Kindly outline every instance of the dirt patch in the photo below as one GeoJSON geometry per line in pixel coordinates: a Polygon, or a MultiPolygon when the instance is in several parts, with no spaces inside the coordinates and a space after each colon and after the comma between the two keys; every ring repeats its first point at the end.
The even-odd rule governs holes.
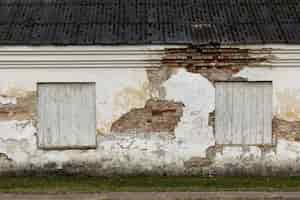
{"type": "Polygon", "coordinates": [[[192,157],[192,158],[185,162],[184,161],[184,166],[187,168],[204,167],[208,166],[212,164],[212,161],[210,159],[202,157],[192,157]]]}

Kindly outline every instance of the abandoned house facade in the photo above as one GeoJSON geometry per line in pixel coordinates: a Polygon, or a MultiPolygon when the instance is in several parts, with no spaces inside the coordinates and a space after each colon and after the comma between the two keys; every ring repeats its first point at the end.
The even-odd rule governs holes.
{"type": "Polygon", "coordinates": [[[0,0],[0,174],[53,173],[100,175],[127,175],[148,174],[171,175],[300,175],[300,1],[294,0],[100,0],[0,0]]]}

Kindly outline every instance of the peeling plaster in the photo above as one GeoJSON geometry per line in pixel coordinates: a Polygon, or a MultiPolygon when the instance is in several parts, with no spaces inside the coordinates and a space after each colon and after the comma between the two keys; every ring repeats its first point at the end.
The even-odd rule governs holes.
{"type": "MultiPolygon", "coordinates": [[[[184,69],[178,69],[176,73],[162,84],[165,91],[165,100],[183,102],[183,114],[174,131],[174,136],[161,133],[154,133],[150,134],[144,133],[128,134],[124,133],[102,134],[97,136],[98,146],[96,150],[81,150],[47,151],[36,149],[36,130],[31,121],[14,121],[0,122],[0,128],[8,133],[0,137],[0,151],[12,159],[9,170],[35,170],[39,171],[48,170],[62,170],[67,173],[86,173],[92,175],[155,173],[156,174],[210,174],[231,175],[238,174],[242,172],[255,173],[255,169],[260,173],[267,173],[266,167],[271,167],[275,174],[286,166],[296,168],[296,162],[300,157],[299,143],[291,142],[279,138],[275,150],[263,151],[261,147],[254,147],[222,146],[214,148],[215,143],[213,129],[209,123],[210,113],[214,111],[214,94],[215,90],[212,83],[200,74],[191,73],[184,69]]],[[[100,93],[97,98],[98,105],[103,105],[104,111],[114,107],[114,101],[108,101],[105,95],[112,91],[108,88],[113,87],[116,94],[129,86],[120,85],[116,90],[115,85],[111,86],[106,85],[100,86],[104,94],[100,93]]],[[[143,97],[134,105],[121,107],[117,107],[121,113],[125,113],[132,106],[144,106],[146,102],[143,97]]],[[[130,88],[144,88],[141,83],[145,82],[146,73],[140,71],[136,74],[145,75],[142,81],[131,82],[130,88]]],[[[131,79],[130,75],[126,78],[123,72],[122,80],[131,79]]],[[[113,117],[107,117],[108,122],[113,122],[113,117]]],[[[9,168],[0,168],[5,172],[9,168]]],[[[242,75],[248,78],[252,78],[247,75],[242,75]]]]}
{"type": "MultiPolygon", "coordinates": [[[[175,129],[175,137],[157,133],[149,135],[141,133],[137,134],[128,134],[98,135],[98,146],[96,150],[90,150],[80,151],[76,150],[56,151],[46,151],[37,149],[36,144],[36,130],[32,123],[26,122],[11,121],[0,124],[1,129],[4,128],[10,133],[1,138],[0,152],[5,153],[14,160],[17,169],[29,166],[39,167],[46,166],[53,166],[58,169],[73,166],[77,163],[85,162],[90,163],[97,162],[101,163],[101,168],[96,170],[98,174],[121,173],[125,171],[134,173],[146,171],[152,171],[156,173],[183,173],[183,163],[194,156],[205,156],[207,147],[213,144],[213,137],[212,128],[208,126],[208,113],[214,109],[213,103],[214,99],[214,90],[212,84],[200,75],[187,72],[184,70],[179,70],[179,72],[171,76],[163,85],[166,95],[166,100],[176,100],[184,102],[182,122],[178,123],[175,129]],[[208,99],[204,103],[202,99],[208,99]],[[199,149],[199,143],[203,144],[199,149]],[[189,91],[189,93],[181,92],[183,91],[189,91]],[[48,163],[56,163],[56,165],[48,163]]],[[[109,114],[104,118],[98,117],[99,123],[104,122],[112,122],[117,113],[123,114],[129,111],[133,107],[144,106],[146,101],[150,96],[147,89],[143,83],[147,83],[147,78],[146,71],[137,71],[135,75],[138,79],[131,77],[129,72],[126,74],[122,72],[122,76],[117,76],[115,72],[109,71],[98,78],[102,81],[105,80],[107,84],[97,84],[97,97],[98,113],[109,114]],[[140,95],[137,99],[135,94],[131,97],[135,100],[138,99],[135,104],[128,105],[125,103],[121,105],[116,103],[115,98],[122,98],[117,94],[125,88],[135,88],[144,92],[147,95],[140,95]],[[111,81],[113,85],[109,85],[106,80],[102,77],[110,77],[109,73],[113,73],[115,77],[111,81]],[[109,97],[113,97],[110,101],[109,97]]],[[[41,71],[38,77],[43,77],[44,73],[41,71]]],[[[101,130],[101,125],[97,127],[101,130]]]]}
{"type": "Polygon", "coordinates": [[[8,133],[6,134],[1,134],[1,139],[6,140],[10,140],[8,139],[14,140],[31,139],[35,139],[31,137],[34,132],[35,134],[36,130],[34,126],[33,126],[32,122],[26,120],[24,121],[10,120],[12,121],[0,121],[1,132],[4,133],[8,133]]]}
{"type": "Polygon", "coordinates": [[[150,86],[151,98],[155,98],[164,99],[166,95],[166,92],[164,86],[163,88],[163,83],[167,80],[174,74],[176,74],[177,69],[173,69],[168,67],[161,67],[157,69],[147,69],[147,73],[149,82],[150,82],[150,86]]]}
{"type": "Polygon", "coordinates": [[[280,118],[288,121],[292,121],[296,120],[299,121],[300,119],[300,89],[293,89],[295,90],[289,89],[285,89],[281,91],[279,91],[275,94],[278,102],[278,111],[279,109],[278,116],[280,118]]]}
{"type": "Polygon", "coordinates": [[[181,142],[184,149],[183,153],[189,156],[205,156],[205,152],[208,147],[214,145],[214,137],[212,127],[208,127],[208,119],[209,113],[214,110],[214,88],[212,84],[206,79],[200,75],[187,72],[185,69],[179,69],[177,73],[164,83],[166,90],[166,99],[171,100],[183,102],[185,106],[183,116],[180,122],[175,130],[176,140],[181,142]]]}
{"type": "MultiPolygon", "coordinates": [[[[213,73],[209,76],[186,69],[184,65],[178,65],[176,69],[167,69],[164,64],[162,68],[153,70],[145,69],[59,69],[34,69],[2,70],[0,74],[0,107],[20,105],[19,98],[25,97],[28,92],[36,91],[36,82],[69,82],[92,81],[96,82],[97,100],[97,148],[92,150],[81,150],[47,151],[36,148],[36,130],[33,119],[11,119],[0,122],[0,155],[6,155],[0,159],[1,164],[0,173],[11,172],[25,173],[26,171],[45,172],[51,171],[56,172],[89,174],[90,175],[135,174],[188,175],[192,174],[203,175],[239,175],[243,174],[256,175],[274,175],[299,174],[300,143],[283,137],[279,137],[275,146],[269,148],[258,146],[215,146],[212,118],[212,112],[214,111],[215,91],[211,77],[219,74],[213,73]],[[184,104],[182,116],[179,123],[174,127],[174,135],[155,132],[150,134],[145,132],[131,133],[114,133],[110,131],[112,123],[133,109],[143,108],[151,97],[159,100],[180,102],[184,104]]],[[[298,122],[300,109],[291,105],[299,104],[298,99],[300,88],[299,73],[300,69],[288,67],[255,67],[256,61],[249,66],[240,65],[237,71],[235,66],[230,76],[254,81],[273,81],[274,117],[291,122],[298,122]]],[[[228,74],[223,74],[226,80],[228,74]]]]}
{"type": "Polygon", "coordinates": [[[144,108],[136,108],[125,114],[111,125],[111,132],[116,133],[114,132],[123,133],[131,133],[129,132],[138,133],[147,133],[160,132],[173,133],[176,126],[180,120],[181,116],[182,116],[184,104],[183,103],[163,100],[148,99],[144,108]]]}
{"type": "Polygon", "coordinates": [[[36,82],[96,82],[97,100],[96,99],[97,107],[97,128],[99,133],[104,134],[109,134],[111,124],[121,116],[129,111],[130,109],[135,108],[143,107],[151,95],[149,89],[149,82],[147,77],[147,73],[145,70],[133,69],[129,70],[125,69],[120,69],[117,74],[115,69],[76,69],[75,73],[73,69],[60,69],[59,72],[55,69],[36,69],[34,70],[19,69],[15,70],[2,70],[0,76],[0,94],[12,97],[25,97],[31,91],[36,91],[36,82]]]}
{"type": "Polygon", "coordinates": [[[10,97],[3,95],[1,96],[0,94],[0,106],[1,104],[4,105],[13,105],[17,103],[17,101],[16,97],[10,97]]]}

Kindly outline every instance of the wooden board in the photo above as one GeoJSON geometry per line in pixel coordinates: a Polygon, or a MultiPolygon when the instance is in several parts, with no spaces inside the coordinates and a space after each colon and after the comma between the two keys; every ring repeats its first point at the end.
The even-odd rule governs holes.
{"type": "Polygon", "coordinates": [[[216,82],[216,115],[215,119],[216,141],[217,144],[246,144],[250,145],[261,144],[272,144],[272,82],[216,82]]]}
{"type": "Polygon", "coordinates": [[[96,100],[95,83],[38,83],[38,144],[40,148],[51,149],[60,149],[83,148],[92,148],[96,147],[96,100]]]}

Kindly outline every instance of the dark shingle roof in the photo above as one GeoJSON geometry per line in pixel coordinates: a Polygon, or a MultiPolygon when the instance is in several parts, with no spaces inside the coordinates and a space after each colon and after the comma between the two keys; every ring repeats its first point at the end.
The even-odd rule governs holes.
{"type": "Polygon", "coordinates": [[[63,45],[123,44],[202,44],[211,42],[225,44],[252,44],[275,43],[285,43],[300,44],[300,0],[294,0],[0,0],[0,44],[15,45],[46,45],[50,44],[63,45]]]}

